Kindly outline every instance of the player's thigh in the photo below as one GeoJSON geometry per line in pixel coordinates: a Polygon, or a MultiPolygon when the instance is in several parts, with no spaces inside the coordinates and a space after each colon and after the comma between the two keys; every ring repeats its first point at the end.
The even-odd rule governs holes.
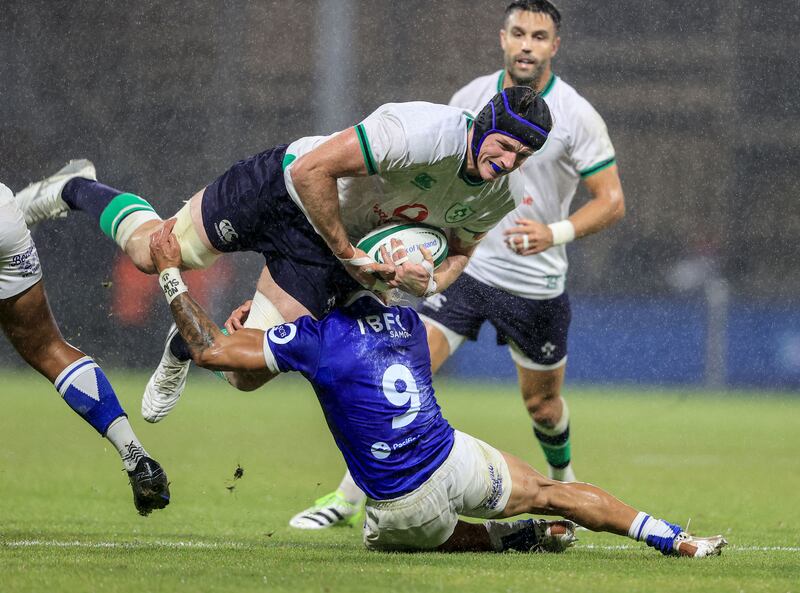
{"type": "Polygon", "coordinates": [[[43,282],[40,281],[16,296],[6,299],[0,299],[0,325],[14,348],[26,362],[49,379],[54,380],[65,367],[83,355],[64,341],[53,317],[47,299],[43,282]]]}
{"type": "Polygon", "coordinates": [[[526,513],[536,512],[545,513],[548,509],[548,490],[558,485],[558,483],[539,473],[526,462],[517,457],[505,452],[501,452],[509,472],[511,485],[509,498],[503,510],[502,516],[511,517],[526,513]]]}
{"type": "Polygon", "coordinates": [[[470,435],[456,431],[456,443],[453,450],[458,452],[458,458],[460,465],[458,474],[460,479],[458,487],[461,494],[459,513],[465,516],[476,518],[490,518],[502,516],[512,493],[512,477],[506,460],[502,452],[485,442],[470,435]]]}
{"type": "Polygon", "coordinates": [[[511,357],[519,368],[535,371],[554,371],[565,365],[567,360],[567,342],[569,326],[571,321],[571,311],[568,297],[566,293],[552,299],[538,300],[522,298],[503,291],[499,291],[491,313],[491,322],[497,330],[499,344],[509,344],[511,357]]]}
{"type": "MultiPolygon", "coordinates": [[[[309,310],[294,297],[285,290],[276,282],[271,273],[269,267],[265,265],[258,280],[257,287],[257,294],[262,296],[254,298],[254,303],[262,298],[274,307],[283,319],[279,323],[286,321],[293,321],[303,316],[311,314],[309,310]]],[[[265,303],[263,307],[265,311],[269,311],[269,307],[265,303]]],[[[262,329],[266,329],[277,324],[273,323],[262,329]]],[[[264,316],[263,322],[268,322],[268,318],[264,316]]]]}
{"type": "Polygon", "coordinates": [[[432,356],[434,373],[449,355],[454,353],[464,340],[476,340],[482,325],[486,319],[485,305],[487,300],[486,287],[466,274],[462,274],[456,281],[443,292],[429,297],[423,301],[419,308],[419,312],[427,327],[430,328],[428,341],[432,356]]]}

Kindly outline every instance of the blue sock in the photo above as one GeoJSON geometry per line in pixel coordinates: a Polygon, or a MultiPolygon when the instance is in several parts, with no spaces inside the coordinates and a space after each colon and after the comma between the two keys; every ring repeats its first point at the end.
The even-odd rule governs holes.
{"type": "Polygon", "coordinates": [[[90,357],[86,356],[74,362],[65,368],[56,379],[54,385],[68,405],[102,435],[105,435],[108,428],[112,422],[121,416],[126,416],[110,383],[101,369],[90,357]]]}
{"type": "Polygon", "coordinates": [[[67,182],[62,191],[62,198],[71,209],[84,211],[99,221],[101,215],[105,209],[115,197],[124,193],[120,191],[93,180],[82,178],[74,178],[67,182]]]}

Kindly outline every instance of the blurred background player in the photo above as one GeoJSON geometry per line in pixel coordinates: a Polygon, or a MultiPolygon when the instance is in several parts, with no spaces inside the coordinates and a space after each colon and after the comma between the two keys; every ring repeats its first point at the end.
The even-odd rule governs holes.
{"type": "MultiPolygon", "coordinates": [[[[177,214],[176,234],[183,250],[183,266],[204,269],[224,252],[253,251],[263,254],[266,260],[248,320],[253,327],[266,328],[308,313],[320,318],[340,297],[359,285],[372,286],[378,273],[388,284],[420,297],[433,294],[449,286],[463,270],[476,243],[515,206],[507,175],[545,144],[552,123],[546,103],[528,87],[516,87],[492,95],[476,119],[453,107],[420,102],[385,104],[355,126],[331,136],[302,137],[289,145],[280,145],[239,162],[189,200],[177,214]],[[390,264],[378,264],[351,244],[375,228],[391,221],[414,220],[451,230],[449,256],[436,270],[411,264],[398,273],[390,264]]],[[[81,209],[91,215],[142,272],[154,272],[148,246],[149,234],[164,225],[148,201],[97,182],[93,165],[87,161],[73,161],[58,173],[23,190],[17,197],[29,224],[81,209]]],[[[174,332],[169,338],[162,360],[145,389],[141,410],[147,421],[157,422],[168,414],[183,391],[191,357],[184,345],[174,332]]],[[[228,377],[236,387],[249,391],[265,383],[264,373],[240,373],[228,377]]]]}
{"type": "MultiPolygon", "coordinates": [[[[479,551],[562,551],[574,542],[574,521],[590,529],[632,537],[668,555],[699,557],[718,555],[726,542],[722,536],[696,539],[677,526],[633,509],[594,485],[576,482],[564,483],[545,478],[524,462],[448,425],[435,399],[425,326],[413,308],[386,305],[386,296],[359,289],[321,321],[307,315],[265,331],[244,329],[225,336],[190,296],[180,274],[180,246],[171,231],[175,221],[170,221],[151,237],[151,251],[170,310],[198,365],[213,369],[267,370],[270,379],[283,372],[298,371],[312,384],[335,441],[360,487],[368,494],[362,540],[368,549],[383,551],[406,550],[479,551]],[[484,519],[511,517],[525,513],[567,516],[570,521],[521,520],[509,522],[466,523],[458,515],[484,519]]],[[[408,255],[400,242],[392,240],[392,256],[384,246],[382,258],[402,266],[408,255]]]]}
{"type": "MultiPolygon", "coordinates": [[[[533,431],[546,457],[550,478],[573,482],[568,406],[561,395],[567,359],[567,339],[571,313],[565,282],[567,269],[566,243],[608,228],[624,217],[624,200],[613,147],[602,118],[582,96],[553,73],[551,61],[559,50],[561,14],[548,0],[525,0],[509,4],[499,38],[504,55],[504,70],[477,78],[455,93],[449,104],[472,111],[479,110],[496,92],[513,85],[528,85],[541,93],[552,112],[554,125],[547,145],[512,174],[525,182],[522,203],[496,226],[478,246],[465,271],[449,288],[425,301],[419,311],[428,328],[428,337],[434,373],[465,340],[476,340],[481,326],[487,321],[496,327],[499,344],[508,344],[517,369],[524,403],[533,422],[533,431]],[[592,199],[570,216],[570,205],[581,180],[592,199]]],[[[364,497],[347,474],[337,489],[291,519],[291,526],[315,530],[356,517],[364,497]]]]}
{"type": "Polygon", "coordinates": [[[101,368],[89,357],[69,344],[63,339],[50,310],[46,295],[37,251],[22,214],[9,188],[0,183],[0,325],[13,346],[28,364],[52,382],[66,403],[116,448],[127,471],[133,491],[135,507],[141,515],[148,515],[152,510],[164,508],[170,501],[167,477],[160,465],[150,457],[134,433],[112,387],[101,368]]]}

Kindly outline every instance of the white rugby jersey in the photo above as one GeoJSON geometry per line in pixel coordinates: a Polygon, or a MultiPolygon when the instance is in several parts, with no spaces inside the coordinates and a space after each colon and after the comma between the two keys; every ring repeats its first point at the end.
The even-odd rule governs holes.
{"type": "MultiPolygon", "coordinates": [[[[367,177],[340,178],[337,182],[342,220],[353,244],[380,225],[390,221],[412,220],[443,228],[464,228],[475,233],[488,231],[515,207],[507,175],[488,182],[476,182],[467,178],[463,171],[467,148],[467,134],[472,122],[471,115],[458,108],[422,102],[384,104],[355,127],[368,173],[367,177]]],[[[292,164],[297,158],[328,140],[331,136],[303,137],[290,144],[284,159],[284,177],[289,195],[305,213],[305,208],[299,199],[291,178],[292,164]]]]}
{"type": "MultiPolygon", "coordinates": [[[[533,219],[547,224],[566,219],[580,180],[615,164],[615,153],[604,122],[594,108],[569,85],[553,74],[542,93],[553,117],[553,128],[544,147],[528,159],[519,170],[509,174],[512,183],[521,183],[514,177],[520,177],[524,186],[524,196],[516,209],[505,217],[479,245],[464,272],[484,283],[525,298],[538,299],[554,298],[564,291],[568,264],[565,245],[555,246],[542,253],[531,256],[518,255],[509,249],[502,231],[515,226],[514,220],[519,217],[533,219]]],[[[454,106],[478,112],[502,87],[505,70],[477,78],[455,93],[450,102],[454,106]]]]}

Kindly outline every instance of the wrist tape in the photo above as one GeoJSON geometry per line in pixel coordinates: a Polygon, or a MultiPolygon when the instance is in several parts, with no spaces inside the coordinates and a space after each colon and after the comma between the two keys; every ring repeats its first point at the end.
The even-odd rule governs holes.
{"type": "Polygon", "coordinates": [[[172,268],[168,268],[162,271],[159,276],[159,284],[164,294],[169,305],[178,295],[189,291],[181,276],[179,268],[172,268]]]}

